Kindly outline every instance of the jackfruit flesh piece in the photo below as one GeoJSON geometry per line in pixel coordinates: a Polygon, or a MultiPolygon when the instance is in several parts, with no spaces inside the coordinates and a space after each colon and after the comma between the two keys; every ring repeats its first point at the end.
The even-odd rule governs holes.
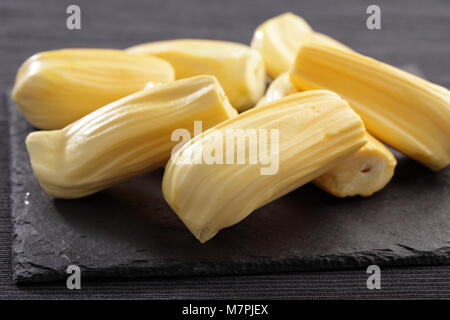
{"type": "Polygon", "coordinates": [[[166,60],[174,67],[177,79],[180,79],[202,74],[208,74],[213,75],[218,79],[226,93],[231,103],[238,111],[242,111],[254,106],[264,93],[265,87],[265,70],[263,58],[259,52],[250,48],[249,46],[238,43],[212,40],[192,39],[180,39],[176,40],[153,42],[137,45],[127,49],[128,52],[132,53],[156,56],[166,60]]]}
{"type": "MultiPolygon", "coordinates": [[[[391,151],[379,141],[368,133],[366,133],[368,142],[363,147],[340,162],[326,173],[314,180],[315,184],[332,195],[343,197],[359,195],[362,196],[369,196],[385,187],[392,178],[397,162],[391,151]]],[[[258,104],[257,107],[270,102],[275,101],[283,97],[298,91],[290,80],[289,74],[287,71],[275,79],[270,85],[265,95],[258,104]]]]}
{"type": "Polygon", "coordinates": [[[19,110],[31,124],[38,128],[45,129],[60,129],[100,107],[137,91],[142,90],[147,82],[166,82],[174,80],[174,70],[166,61],[153,57],[136,56],[121,50],[103,49],[63,49],[38,53],[26,60],[18,70],[12,96],[19,110]]]}
{"type": "Polygon", "coordinates": [[[342,160],[330,170],[314,180],[314,184],[331,194],[339,197],[343,197],[359,195],[362,196],[369,196],[385,187],[392,178],[397,162],[391,151],[378,140],[368,133],[366,133],[368,142],[360,149],[346,158],[342,160]]]}
{"type": "Polygon", "coordinates": [[[274,79],[289,69],[295,60],[296,53],[304,41],[315,41],[348,50],[352,50],[351,49],[334,39],[318,32],[313,31],[309,24],[302,18],[290,12],[288,12],[269,19],[260,25],[255,31],[251,43],[251,47],[259,51],[262,55],[264,59],[267,74],[274,79]]]}
{"type": "Polygon", "coordinates": [[[272,81],[269,86],[264,96],[260,99],[255,107],[259,107],[260,106],[280,99],[288,95],[299,92],[296,87],[292,83],[288,72],[284,72],[279,76],[272,81]]]}
{"type": "Polygon", "coordinates": [[[162,188],[165,199],[196,238],[203,243],[210,239],[221,229],[239,222],[256,209],[274,200],[316,178],[338,163],[342,159],[361,148],[366,142],[365,128],[359,116],[351,109],[347,103],[334,93],[322,90],[294,94],[273,102],[245,112],[232,119],[223,122],[191,140],[173,154],[165,169],[162,188]],[[258,152],[268,155],[269,163],[278,169],[271,172],[262,171],[268,168],[266,160],[251,162],[251,138],[241,132],[249,129],[257,130],[266,129],[266,137],[257,141],[258,152]],[[232,158],[241,146],[245,150],[246,162],[230,164],[222,158],[232,158]],[[224,163],[197,161],[209,153],[219,157],[224,163]],[[271,130],[278,130],[278,140],[274,139],[271,130]],[[236,134],[241,138],[234,140],[236,134]],[[235,144],[227,144],[232,140],[235,144]]]}
{"type": "Polygon", "coordinates": [[[355,52],[351,52],[316,43],[302,44],[297,56],[296,61],[290,73],[292,83],[300,90],[316,89],[320,88],[332,90],[349,102],[352,107],[362,118],[369,132],[379,139],[431,169],[436,171],[445,168],[450,162],[450,91],[443,87],[439,86],[407,72],[355,52]]]}
{"type": "Polygon", "coordinates": [[[176,129],[187,129],[192,133],[195,120],[201,120],[203,128],[208,128],[224,120],[234,117],[238,113],[229,103],[218,81],[212,76],[199,76],[160,85],[135,93],[102,107],[60,130],[31,132],[25,140],[34,172],[44,190],[51,196],[62,198],[77,198],[91,194],[133,176],[141,174],[164,165],[169,158],[176,141],[171,141],[172,132],[176,129]]]}

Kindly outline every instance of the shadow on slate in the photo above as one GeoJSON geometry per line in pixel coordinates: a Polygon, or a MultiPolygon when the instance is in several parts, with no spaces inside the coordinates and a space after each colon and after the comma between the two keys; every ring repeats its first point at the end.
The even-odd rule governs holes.
{"type": "Polygon", "coordinates": [[[394,178],[385,189],[368,198],[357,197],[346,199],[332,197],[309,184],[256,211],[239,224],[223,230],[215,237],[203,245],[194,238],[165,202],[161,192],[162,169],[128,181],[83,199],[73,200],[51,199],[40,187],[31,170],[24,142],[27,133],[33,130],[17,111],[11,99],[7,96],[10,113],[13,244],[13,276],[16,283],[52,281],[67,278],[65,271],[70,264],[78,265],[82,270],[83,278],[164,276],[286,272],[298,270],[329,269],[364,267],[371,264],[388,265],[412,265],[450,263],[450,168],[436,173],[396,153],[399,163],[394,178]]]}

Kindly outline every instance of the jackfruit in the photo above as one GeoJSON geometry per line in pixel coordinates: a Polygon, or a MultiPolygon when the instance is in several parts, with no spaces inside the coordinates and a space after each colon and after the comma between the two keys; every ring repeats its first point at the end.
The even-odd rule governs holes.
{"type": "Polygon", "coordinates": [[[232,119],[223,122],[195,137],[173,154],[165,169],[162,188],[165,199],[196,238],[203,243],[210,239],[221,229],[239,222],[256,209],[278,198],[325,173],[341,160],[359,149],[367,142],[363,123],[358,115],[337,95],[329,91],[318,90],[294,94],[268,104],[247,111],[232,119]],[[245,161],[238,162],[243,153],[245,161]]]}
{"type": "Polygon", "coordinates": [[[13,99],[16,103],[19,110],[31,124],[40,129],[60,129],[102,106],[135,92],[143,89],[147,82],[168,82],[174,80],[174,70],[166,61],[153,57],[136,56],[121,50],[103,49],[64,49],[42,52],[34,55],[24,62],[18,71],[12,94],[13,99]]]}
{"type": "Polygon", "coordinates": [[[135,93],[102,107],[60,130],[31,132],[25,140],[34,172],[44,190],[51,196],[62,198],[79,198],[96,192],[121,181],[157,168],[164,165],[171,155],[171,150],[178,143],[171,138],[175,129],[188,129],[192,135],[195,120],[202,121],[203,128],[207,128],[237,115],[237,111],[231,107],[218,81],[212,76],[199,76],[160,85],[135,93]]]}
{"type": "Polygon", "coordinates": [[[226,93],[232,105],[239,111],[245,110],[254,106],[264,93],[265,87],[265,70],[263,58],[259,52],[250,48],[249,46],[238,43],[213,40],[191,39],[179,39],[174,40],[144,43],[127,49],[128,52],[133,53],[154,56],[167,60],[174,67],[177,79],[180,79],[197,75],[206,74],[213,75],[218,79],[226,93]]]}
{"type": "Polygon", "coordinates": [[[298,53],[295,64],[290,72],[290,77],[292,82],[298,90],[319,89],[326,89],[334,91],[347,101],[362,118],[369,132],[379,139],[401,152],[420,162],[429,168],[436,171],[445,168],[450,162],[450,91],[443,87],[432,83],[412,74],[358,53],[339,49],[321,44],[309,42],[302,45],[298,53]]]}
{"type": "Polygon", "coordinates": [[[315,41],[348,50],[352,49],[326,35],[314,31],[304,19],[290,12],[273,17],[264,22],[255,31],[251,43],[251,47],[259,51],[263,56],[267,73],[274,79],[283,73],[288,71],[295,60],[296,53],[304,41],[315,41]]]}

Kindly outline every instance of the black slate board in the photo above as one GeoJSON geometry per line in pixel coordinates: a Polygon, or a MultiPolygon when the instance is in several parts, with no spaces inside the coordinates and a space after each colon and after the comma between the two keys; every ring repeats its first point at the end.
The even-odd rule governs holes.
{"type": "Polygon", "coordinates": [[[259,273],[301,270],[363,267],[371,264],[388,265],[410,265],[450,263],[450,167],[436,174],[411,160],[396,153],[399,163],[393,180],[385,189],[369,198],[337,199],[309,184],[258,210],[239,224],[222,231],[203,246],[192,236],[165,202],[161,192],[162,169],[126,182],[83,199],[75,200],[52,199],[41,189],[31,170],[24,142],[27,133],[33,130],[17,111],[11,99],[7,96],[10,112],[11,163],[13,239],[13,277],[17,283],[50,281],[66,278],[66,267],[74,263],[82,269],[83,278],[160,276],[259,273]]]}

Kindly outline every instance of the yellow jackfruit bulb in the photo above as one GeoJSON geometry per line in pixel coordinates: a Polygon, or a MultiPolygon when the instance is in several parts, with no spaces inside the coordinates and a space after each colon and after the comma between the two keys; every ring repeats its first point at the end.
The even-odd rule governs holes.
{"type": "Polygon", "coordinates": [[[212,238],[220,229],[236,224],[258,208],[278,198],[323,174],[345,157],[361,148],[366,142],[364,126],[359,116],[351,109],[347,103],[334,93],[322,90],[294,94],[260,107],[245,112],[232,119],[223,122],[191,140],[173,154],[166,167],[162,186],[165,199],[197,239],[202,243],[212,238]]]}
{"type": "Polygon", "coordinates": [[[252,49],[247,45],[231,42],[211,40],[191,39],[180,39],[165,41],[153,42],[137,45],[127,49],[128,52],[132,53],[156,56],[166,60],[174,67],[177,79],[203,74],[213,75],[218,79],[226,93],[231,103],[239,112],[254,106],[264,93],[265,87],[265,70],[263,58],[258,51],[252,49]]]}
{"type": "Polygon", "coordinates": [[[369,132],[394,148],[416,160],[433,170],[439,170],[445,168],[450,162],[450,91],[445,88],[432,83],[402,70],[360,54],[339,49],[316,43],[308,43],[301,46],[297,56],[295,64],[290,74],[292,83],[300,90],[315,89],[328,89],[333,91],[349,102],[352,107],[362,118],[369,132]]]}
{"type": "Polygon", "coordinates": [[[147,82],[166,82],[174,80],[174,70],[166,61],[153,57],[144,57],[133,55],[122,50],[102,49],[64,49],[38,53],[26,60],[18,70],[12,96],[18,108],[28,121],[36,127],[43,129],[60,129],[102,106],[135,92],[143,89],[147,82]]]}
{"type": "Polygon", "coordinates": [[[265,94],[258,102],[256,106],[257,107],[261,106],[268,103],[278,100],[288,95],[299,92],[295,86],[291,82],[289,72],[284,72],[279,76],[272,81],[267,89],[265,94]]]}
{"type": "Polygon", "coordinates": [[[336,166],[314,180],[314,183],[322,189],[333,195],[340,197],[354,196],[356,195],[365,196],[369,196],[385,187],[390,180],[392,179],[397,162],[392,152],[377,139],[367,133],[367,138],[368,142],[360,149],[339,162],[336,166]]]}
{"type": "Polygon", "coordinates": [[[204,129],[237,115],[237,111],[230,105],[218,81],[212,76],[200,76],[163,84],[137,92],[98,109],[66,127],[60,130],[46,131],[37,131],[29,134],[25,141],[30,157],[33,170],[44,190],[51,196],[62,198],[77,198],[91,194],[133,176],[141,174],[164,165],[169,158],[173,147],[178,142],[172,136],[173,130],[180,129],[192,133],[195,119],[201,121],[204,129]]]}
{"type": "Polygon", "coordinates": [[[276,78],[284,72],[288,71],[295,60],[296,53],[304,41],[315,41],[350,50],[347,46],[323,34],[314,31],[304,19],[290,12],[288,12],[269,19],[260,25],[255,31],[251,43],[251,47],[261,52],[265,62],[266,71],[272,78],[276,78]]]}
{"type": "MultiPolygon", "coordinates": [[[[368,142],[360,149],[356,152],[348,156],[327,172],[314,180],[315,184],[332,195],[343,197],[359,195],[362,196],[369,196],[385,187],[392,178],[397,162],[393,154],[379,141],[368,133],[367,134],[368,142]]],[[[258,104],[257,107],[277,100],[283,97],[298,91],[291,81],[287,71],[275,79],[270,85],[265,95],[258,104]]]]}

